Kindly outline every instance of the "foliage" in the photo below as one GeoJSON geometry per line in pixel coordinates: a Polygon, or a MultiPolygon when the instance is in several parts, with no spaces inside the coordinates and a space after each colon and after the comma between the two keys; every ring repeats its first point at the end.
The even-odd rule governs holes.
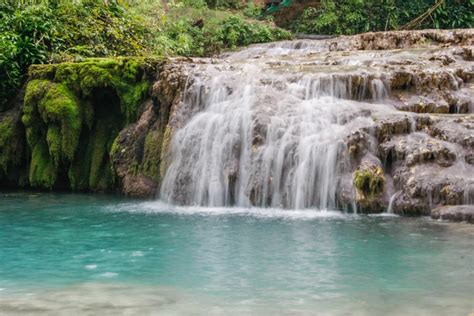
{"type": "Polygon", "coordinates": [[[290,34],[269,24],[247,19],[241,13],[210,10],[207,5],[217,8],[240,9],[249,16],[256,16],[260,8],[238,1],[219,1],[189,0],[171,1],[165,6],[158,0],[99,1],[95,0],[67,1],[11,1],[0,3],[0,111],[5,110],[7,103],[17,92],[24,79],[29,65],[51,62],[78,61],[91,57],[131,56],[142,55],[170,55],[203,56],[220,52],[222,50],[252,43],[288,38],[290,34]]]}
{"type": "MultiPolygon", "coordinates": [[[[319,8],[310,7],[306,9],[300,18],[294,21],[292,28],[295,32],[322,34],[355,34],[370,31],[379,31],[397,29],[424,13],[433,6],[434,0],[403,1],[399,0],[322,0],[319,8]]],[[[468,28],[473,27],[474,0],[445,0],[443,5],[433,12],[430,18],[424,20],[418,28],[468,28]]]]}
{"type": "Polygon", "coordinates": [[[426,21],[425,27],[444,28],[474,28],[474,0],[446,0],[443,5],[434,12],[431,20],[426,21]]]}
{"type": "Polygon", "coordinates": [[[360,168],[354,173],[354,177],[353,181],[355,188],[363,194],[368,197],[372,197],[377,195],[383,192],[385,185],[386,181],[384,176],[383,169],[379,167],[370,167],[366,168],[360,168]]]}
{"type": "MultiPolygon", "coordinates": [[[[154,33],[160,34],[152,39],[151,50],[153,54],[160,52],[166,55],[203,56],[209,56],[227,49],[234,49],[239,46],[257,43],[291,38],[290,32],[277,28],[272,23],[257,21],[248,17],[255,17],[260,10],[251,4],[242,6],[242,13],[236,12],[209,10],[205,3],[197,1],[192,5],[188,5],[184,2],[179,3],[168,10],[164,16],[160,25],[155,25],[154,33]]],[[[226,7],[222,3],[220,7],[226,7]]]]}
{"type": "Polygon", "coordinates": [[[4,108],[9,98],[16,93],[23,80],[29,65],[53,61],[75,60],[79,57],[133,55],[141,53],[144,42],[145,27],[138,17],[131,15],[120,6],[112,2],[106,7],[102,2],[91,0],[84,0],[79,2],[54,1],[23,5],[15,1],[0,4],[0,110],[4,108]]]}

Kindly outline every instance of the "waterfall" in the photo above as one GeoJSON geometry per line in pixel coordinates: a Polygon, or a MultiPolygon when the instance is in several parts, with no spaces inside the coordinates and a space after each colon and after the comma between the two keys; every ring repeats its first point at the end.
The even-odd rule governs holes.
{"type": "Polygon", "coordinates": [[[225,56],[218,61],[202,62],[189,69],[191,79],[186,92],[183,107],[193,109],[193,115],[189,117],[183,127],[175,131],[170,147],[171,161],[161,186],[161,198],[167,202],[190,205],[223,206],[254,206],[300,209],[312,207],[320,209],[334,209],[338,207],[337,197],[342,175],[350,173],[350,163],[345,142],[351,131],[369,127],[374,123],[367,111],[388,110],[392,108],[380,102],[390,94],[381,75],[370,74],[361,67],[365,61],[357,62],[345,62],[346,66],[326,67],[323,59],[311,59],[299,49],[272,44],[264,49],[259,46],[225,56]]]}
{"type": "Polygon", "coordinates": [[[401,191],[397,191],[397,192],[393,194],[390,198],[389,203],[387,210],[388,215],[389,214],[393,214],[394,213],[393,208],[393,204],[395,200],[395,198],[402,193],[401,191]]]}

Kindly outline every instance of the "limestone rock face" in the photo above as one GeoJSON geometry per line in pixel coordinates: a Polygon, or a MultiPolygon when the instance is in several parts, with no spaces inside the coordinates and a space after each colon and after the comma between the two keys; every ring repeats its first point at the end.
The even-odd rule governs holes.
{"type": "Polygon", "coordinates": [[[417,118],[412,132],[387,138],[379,144],[379,154],[385,163],[385,168],[390,171],[394,186],[392,192],[397,193],[394,197],[393,206],[393,211],[402,214],[417,214],[430,215],[430,210],[438,206],[447,205],[470,204],[474,199],[474,169],[472,164],[474,148],[474,135],[472,127],[474,117],[470,114],[462,117],[458,116],[452,117],[448,115],[417,118]]]}
{"type": "Polygon", "coordinates": [[[179,67],[183,60],[150,59],[139,58],[93,59],[82,62],[32,66],[26,88],[14,101],[9,111],[0,112],[0,187],[23,187],[36,189],[105,192],[119,192],[129,196],[149,198],[156,196],[161,177],[161,161],[164,155],[163,149],[169,143],[170,135],[166,132],[170,115],[180,101],[186,80],[179,67]]]}
{"type": "MultiPolygon", "coordinates": [[[[472,60],[473,30],[460,31],[440,32],[430,31],[366,34],[354,37],[346,42],[341,38],[331,46],[334,50],[354,48],[360,50],[423,47],[423,42],[428,40],[442,48],[428,56],[426,66],[409,59],[401,59],[397,66],[393,61],[386,61],[384,76],[390,89],[390,96],[386,99],[399,111],[391,113],[370,113],[375,122],[374,126],[353,131],[347,142],[348,149],[357,174],[366,175],[368,180],[375,172],[367,172],[367,166],[361,157],[370,153],[381,161],[386,184],[385,194],[379,194],[378,203],[367,203],[367,194],[362,194],[355,181],[356,198],[360,208],[365,212],[382,211],[391,199],[391,210],[396,213],[407,215],[430,215],[432,210],[438,207],[449,206],[449,210],[457,210],[456,205],[464,205],[459,210],[471,209],[474,202],[474,112],[473,65],[472,60]]],[[[347,186],[341,185],[342,196],[349,196],[347,186]]],[[[448,212],[445,217],[457,218],[460,216],[448,212]]],[[[348,203],[347,199],[342,199],[342,203],[348,203]]]]}
{"type": "Polygon", "coordinates": [[[162,176],[161,169],[165,163],[166,149],[170,141],[169,128],[170,117],[180,101],[185,81],[179,69],[178,63],[166,65],[157,73],[157,79],[153,85],[151,97],[143,103],[138,121],[124,128],[115,140],[111,155],[112,164],[120,183],[119,188],[122,193],[128,196],[147,198],[156,198],[162,176]]]}
{"type": "Polygon", "coordinates": [[[437,208],[431,211],[431,217],[434,219],[439,219],[453,221],[463,221],[471,223],[474,223],[474,205],[458,205],[456,206],[445,206],[437,208]]]}
{"type": "MultiPolygon", "coordinates": [[[[472,57],[469,46],[474,45],[473,30],[469,29],[465,30],[461,29],[459,30],[430,30],[406,31],[371,32],[353,36],[345,36],[330,40],[332,50],[382,50],[399,49],[417,47],[429,44],[433,44],[451,46],[461,46],[461,54],[468,54],[472,57]],[[467,53],[465,53],[464,47],[467,47],[467,53]]],[[[460,53],[458,49],[458,54],[460,53]]]]}
{"type": "Polygon", "coordinates": [[[122,130],[115,141],[111,156],[112,162],[118,177],[121,181],[121,189],[122,193],[129,196],[142,197],[151,197],[155,195],[158,187],[158,175],[160,151],[159,138],[153,139],[152,136],[155,133],[160,133],[159,124],[157,121],[158,116],[152,100],[148,100],[144,106],[144,110],[137,122],[122,130]]]}

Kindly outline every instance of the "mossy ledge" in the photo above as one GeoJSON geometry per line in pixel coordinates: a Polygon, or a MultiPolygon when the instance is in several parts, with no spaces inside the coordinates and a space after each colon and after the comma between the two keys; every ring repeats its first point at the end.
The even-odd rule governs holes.
{"type": "Polygon", "coordinates": [[[385,206],[381,206],[380,199],[385,190],[386,182],[383,169],[379,166],[368,164],[362,164],[355,172],[353,178],[353,183],[356,190],[356,200],[360,208],[364,210],[377,213],[378,212],[382,212],[385,208],[385,206]]]}
{"type": "Polygon", "coordinates": [[[0,185],[11,187],[13,182],[16,186],[24,186],[39,189],[53,189],[103,192],[117,189],[115,172],[110,159],[110,155],[115,138],[123,128],[136,121],[140,113],[140,107],[146,98],[150,98],[150,87],[164,61],[158,58],[138,58],[88,59],[82,62],[41,65],[32,65],[29,70],[29,78],[24,92],[23,107],[17,106],[17,117],[4,113],[0,113],[2,136],[0,140],[2,151],[0,158],[0,185]],[[27,156],[22,166],[12,164],[20,151],[10,143],[14,133],[23,133],[24,150],[21,154],[27,156]],[[14,170],[23,170],[27,179],[20,179],[19,175],[11,173],[14,170]]]}

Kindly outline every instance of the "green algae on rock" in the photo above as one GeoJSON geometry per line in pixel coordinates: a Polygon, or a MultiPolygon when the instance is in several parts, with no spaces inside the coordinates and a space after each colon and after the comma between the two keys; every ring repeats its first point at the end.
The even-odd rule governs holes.
{"type": "Polygon", "coordinates": [[[164,172],[167,166],[167,156],[173,122],[180,119],[179,111],[188,79],[185,72],[180,68],[180,62],[176,59],[174,64],[167,64],[160,70],[159,79],[154,83],[150,99],[143,104],[140,116],[136,123],[131,124],[120,132],[113,145],[111,152],[111,160],[119,182],[122,193],[130,196],[151,197],[156,195],[157,190],[163,178],[164,172]]]}
{"type": "Polygon", "coordinates": [[[380,166],[362,164],[354,173],[353,183],[356,190],[356,200],[361,207],[366,210],[370,210],[373,212],[381,212],[385,208],[382,208],[378,200],[384,192],[386,181],[383,170],[380,166]]]}
{"type": "Polygon", "coordinates": [[[27,185],[27,173],[24,167],[27,159],[27,152],[24,126],[22,125],[20,120],[21,112],[16,109],[1,113],[0,118],[0,186],[17,187],[23,187],[27,185]]]}
{"type": "Polygon", "coordinates": [[[139,106],[146,97],[152,72],[158,65],[159,59],[133,58],[118,58],[116,59],[92,59],[77,63],[65,63],[49,65],[35,65],[30,67],[30,80],[27,85],[25,94],[22,121],[25,127],[28,145],[32,153],[29,171],[29,183],[33,187],[50,189],[56,187],[77,190],[107,191],[113,189],[114,177],[109,157],[113,142],[120,130],[128,124],[136,120],[139,106]]]}

